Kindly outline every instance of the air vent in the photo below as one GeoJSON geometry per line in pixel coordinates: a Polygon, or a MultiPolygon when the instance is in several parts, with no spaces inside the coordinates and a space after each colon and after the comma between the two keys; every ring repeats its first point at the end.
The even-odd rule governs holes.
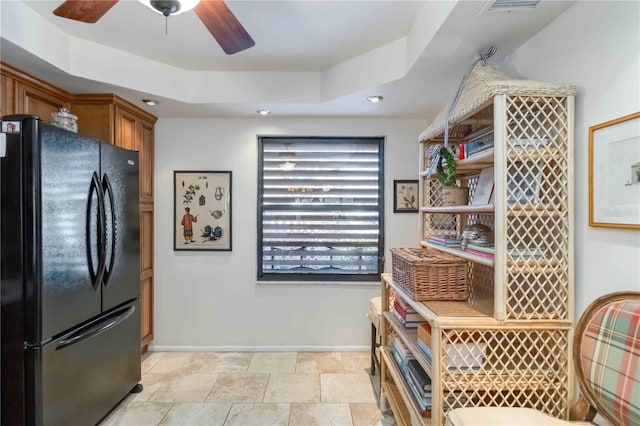
{"type": "Polygon", "coordinates": [[[533,11],[537,6],[541,0],[490,0],[487,4],[484,9],[484,13],[504,12],[521,11],[533,11]]]}

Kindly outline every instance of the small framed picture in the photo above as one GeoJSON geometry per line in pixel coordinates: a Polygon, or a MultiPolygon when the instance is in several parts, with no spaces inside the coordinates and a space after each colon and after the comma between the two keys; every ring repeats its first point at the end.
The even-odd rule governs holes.
{"type": "Polygon", "coordinates": [[[232,212],[231,195],[232,171],[174,171],[174,250],[197,251],[232,251],[232,212]]]}
{"type": "Polygon", "coordinates": [[[3,121],[1,125],[1,129],[2,133],[10,133],[8,134],[16,133],[20,133],[21,122],[19,121],[3,121]]]}
{"type": "Polygon", "coordinates": [[[418,213],[418,180],[394,180],[393,213],[418,213]]]}
{"type": "Polygon", "coordinates": [[[589,127],[589,225],[593,227],[636,229],[640,230],[640,111],[616,119],[589,127]]]}

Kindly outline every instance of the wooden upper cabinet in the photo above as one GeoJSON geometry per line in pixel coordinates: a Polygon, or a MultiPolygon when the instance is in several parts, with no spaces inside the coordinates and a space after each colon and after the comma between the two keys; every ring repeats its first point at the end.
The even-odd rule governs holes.
{"type": "Polygon", "coordinates": [[[115,123],[116,133],[116,145],[120,146],[120,147],[132,150],[139,150],[139,139],[140,135],[137,130],[139,117],[119,107],[116,107],[116,119],[115,123]]]}
{"type": "Polygon", "coordinates": [[[75,95],[72,104],[72,111],[79,116],[79,133],[98,138],[120,147],[139,151],[140,195],[140,202],[145,203],[153,203],[153,167],[154,155],[153,151],[154,137],[154,125],[157,118],[149,113],[114,95],[109,94],[75,95]]]}
{"type": "Polygon", "coordinates": [[[51,113],[58,112],[62,107],[70,109],[70,105],[71,94],[54,86],[42,81],[11,66],[0,62],[0,71],[2,75],[0,100],[2,104],[0,108],[2,115],[15,114],[27,114],[39,116],[44,121],[48,123],[52,121],[51,113]]]}
{"type": "Polygon", "coordinates": [[[17,87],[17,97],[18,103],[17,107],[18,111],[24,111],[25,114],[30,114],[39,116],[44,122],[52,123],[52,113],[58,112],[62,108],[70,109],[70,103],[68,99],[38,88],[26,83],[18,82],[17,87]]]}
{"type": "Polygon", "coordinates": [[[3,73],[0,76],[0,117],[7,115],[15,114],[15,86],[16,84],[14,78],[3,73]]]}

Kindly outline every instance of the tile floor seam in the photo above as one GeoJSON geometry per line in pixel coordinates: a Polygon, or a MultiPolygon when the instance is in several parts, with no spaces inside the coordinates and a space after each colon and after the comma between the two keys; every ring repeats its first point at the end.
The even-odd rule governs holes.
{"type": "Polygon", "coordinates": [[[216,379],[213,384],[211,388],[205,397],[203,402],[207,402],[209,398],[209,397],[213,391],[214,388],[223,373],[216,373],[217,375],[216,379]]]}
{"type": "Polygon", "coordinates": [[[233,403],[231,403],[230,405],[229,403],[229,408],[222,423],[222,426],[224,426],[226,423],[230,413],[233,407],[233,403]]]}
{"type": "Polygon", "coordinates": [[[268,373],[269,375],[266,385],[265,385],[263,393],[261,402],[264,403],[266,403],[265,399],[268,387],[269,387],[269,382],[270,384],[271,380],[272,373],[268,373]]]}
{"type": "Polygon", "coordinates": [[[162,422],[164,419],[174,407],[175,405],[175,403],[172,403],[168,410],[166,412],[161,418],[159,422],[156,423],[156,426],[159,426],[162,422]]]}

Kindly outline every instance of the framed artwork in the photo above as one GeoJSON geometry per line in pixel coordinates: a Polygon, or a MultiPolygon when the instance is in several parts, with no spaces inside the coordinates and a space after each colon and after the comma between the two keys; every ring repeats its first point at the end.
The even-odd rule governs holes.
{"type": "Polygon", "coordinates": [[[589,128],[589,225],[593,227],[640,229],[640,111],[589,128]]]}
{"type": "Polygon", "coordinates": [[[418,180],[394,180],[393,212],[396,213],[414,213],[418,212],[418,180]]]}
{"type": "Polygon", "coordinates": [[[232,197],[232,171],[174,171],[174,251],[232,251],[232,197]]]}

